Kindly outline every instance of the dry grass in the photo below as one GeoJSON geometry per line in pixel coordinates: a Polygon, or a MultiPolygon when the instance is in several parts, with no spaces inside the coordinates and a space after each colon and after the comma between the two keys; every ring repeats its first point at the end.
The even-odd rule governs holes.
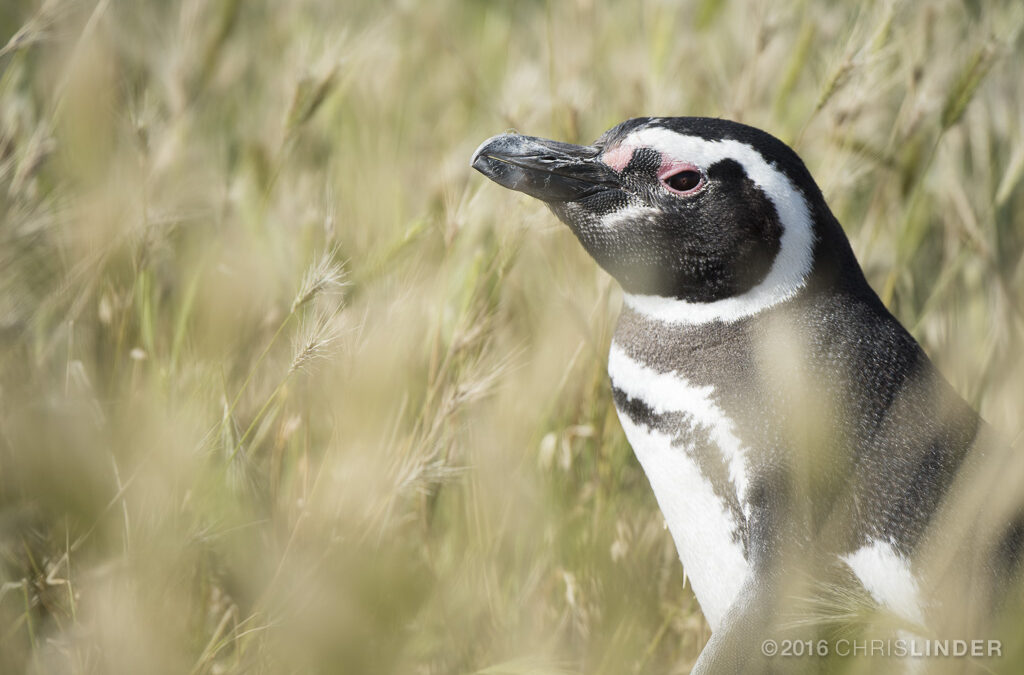
{"type": "Polygon", "coordinates": [[[7,0],[0,13],[0,208],[0,672],[110,673],[121,672],[581,673],[687,672],[708,634],[649,489],[615,420],[603,368],[618,292],[541,206],[471,174],[467,159],[481,139],[509,128],[572,141],[589,140],[623,118],[643,114],[722,115],[767,128],[799,149],[847,230],[872,282],[962,393],[1010,438],[1021,439],[1024,213],[1024,13],[1019,2],[717,3],[474,2],[201,0],[120,2],[7,0]]]}

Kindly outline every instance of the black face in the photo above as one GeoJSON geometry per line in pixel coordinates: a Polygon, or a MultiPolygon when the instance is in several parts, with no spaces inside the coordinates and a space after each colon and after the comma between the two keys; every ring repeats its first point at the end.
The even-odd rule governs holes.
{"type": "Polygon", "coordinates": [[[710,141],[733,139],[749,145],[797,185],[810,178],[798,157],[782,142],[761,131],[732,122],[700,118],[638,118],[616,126],[590,146],[579,146],[512,134],[501,135],[488,140],[474,154],[472,166],[497,183],[541,199],[571,228],[585,248],[628,292],[706,302],[743,294],[766,277],[779,251],[783,227],[774,203],[748,175],[741,161],[726,156],[709,163],[668,154],[664,149],[622,143],[635,131],[657,129],[710,141]]]}

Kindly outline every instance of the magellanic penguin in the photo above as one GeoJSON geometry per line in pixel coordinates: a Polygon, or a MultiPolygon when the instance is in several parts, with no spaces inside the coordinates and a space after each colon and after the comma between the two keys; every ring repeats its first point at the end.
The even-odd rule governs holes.
{"type": "MultiPolygon", "coordinates": [[[[805,658],[785,660],[762,645],[771,636],[828,637],[825,626],[850,620],[862,603],[898,618],[897,636],[980,630],[1017,574],[1024,541],[1019,509],[1020,469],[1005,451],[991,451],[984,424],[936,370],[913,337],[892,316],[868,284],[841,228],[803,162],[786,144],[759,129],[720,119],[678,117],[628,119],[587,147],[509,133],[486,140],[473,155],[472,166],[496,183],[542,200],[568,225],[588,253],[621,285],[625,297],[608,358],[612,395],[623,430],[653,488],[692,588],[713,633],[693,671],[732,673],[816,667],[805,658]]],[[[814,642],[819,665],[835,654],[834,642],[814,642]]]]}

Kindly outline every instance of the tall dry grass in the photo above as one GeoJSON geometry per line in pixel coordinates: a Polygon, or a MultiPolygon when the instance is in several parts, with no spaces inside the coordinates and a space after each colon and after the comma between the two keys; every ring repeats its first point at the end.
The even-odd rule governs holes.
{"type": "MultiPolygon", "coordinates": [[[[572,141],[589,140],[625,117],[647,114],[715,115],[761,126],[795,145],[817,177],[875,286],[963,395],[1011,439],[1021,440],[1024,213],[1024,9],[1016,2],[635,2],[347,2],[6,0],[0,11],[0,212],[0,672],[123,673],[578,673],[687,672],[708,635],[646,481],[616,423],[603,370],[618,291],[540,205],[494,187],[468,170],[468,157],[481,139],[509,128],[572,141]]],[[[1019,644],[999,667],[1024,663],[1019,644]]]]}

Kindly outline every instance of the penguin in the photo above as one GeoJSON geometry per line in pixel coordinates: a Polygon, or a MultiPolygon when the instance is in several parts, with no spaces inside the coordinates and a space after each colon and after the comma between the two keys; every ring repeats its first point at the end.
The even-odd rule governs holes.
{"type": "Polygon", "coordinates": [[[813,618],[827,615],[828,598],[861,598],[902,621],[899,635],[980,625],[1019,576],[1024,536],[1019,500],[1007,497],[1021,493],[1021,470],[973,410],[954,390],[868,284],[848,240],[803,161],[790,147],[765,131],[727,120],[697,117],[648,117],[626,120],[586,146],[509,133],[487,139],[473,154],[470,166],[500,185],[541,200],[569,227],[588,254],[622,286],[623,303],[607,359],[611,393],[622,429],[649,481],[693,591],[712,632],[692,672],[736,673],[815,668],[813,662],[773,659],[763,645],[768,636],[821,636],[813,619],[786,623],[778,617],[795,610],[813,618]],[[943,609],[943,596],[961,604],[943,609]]]}

